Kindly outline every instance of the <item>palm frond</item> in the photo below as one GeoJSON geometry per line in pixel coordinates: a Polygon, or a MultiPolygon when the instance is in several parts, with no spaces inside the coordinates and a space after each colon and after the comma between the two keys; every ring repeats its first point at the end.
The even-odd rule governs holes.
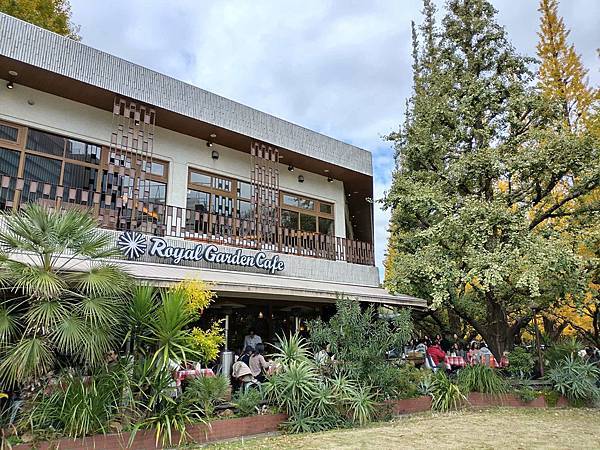
{"type": "Polygon", "coordinates": [[[68,273],[65,278],[71,283],[74,284],[74,288],[85,295],[93,297],[106,297],[121,294],[127,289],[130,279],[126,272],[119,266],[115,264],[103,263],[101,264],[95,264],[89,271],[68,273]]]}
{"type": "Polygon", "coordinates": [[[87,333],[88,328],[83,320],[74,313],[63,319],[53,330],[50,336],[51,341],[60,352],[67,354],[79,354],[82,350],[83,342],[88,339],[87,333]]]}
{"type": "Polygon", "coordinates": [[[14,287],[20,289],[29,296],[40,298],[52,298],[59,297],[68,286],[63,278],[53,271],[42,267],[22,264],[20,268],[21,272],[13,272],[14,282],[14,287]]]}
{"type": "Polygon", "coordinates": [[[88,324],[94,326],[114,326],[122,321],[124,310],[118,302],[111,298],[99,297],[85,297],[75,305],[75,312],[88,324]]]}
{"type": "Polygon", "coordinates": [[[18,342],[8,348],[3,358],[0,362],[0,385],[7,387],[13,387],[23,380],[35,378],[38,378],[51,370],[54,363],[54,358],[52,352],[43,338],[39,336],[34,336],[30,337],[24,337],[18,342]]]}
{"type": "Polygon", "coordinates": [[[17,334],[22,328],[22,326],[19,321],[20,317],[16,312],[16,306],[8,306],[3,303],[0,307],[0,347],[3,347],[7,345],[15,338],[17,334]]]}
{"type": "Polygon", "coordinates": [[[69,316],[69,308],[62,302],[56,299],[48,300],[42,299],[31,303],[30,307],[24,315],[24,318],[29,328],[41,330],[47,330],[52,329],[69,316]]]}

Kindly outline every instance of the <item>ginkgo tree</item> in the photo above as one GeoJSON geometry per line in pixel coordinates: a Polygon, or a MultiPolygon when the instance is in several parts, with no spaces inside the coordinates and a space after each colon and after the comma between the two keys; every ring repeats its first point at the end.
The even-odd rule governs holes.
{"type": "Polygon", "coordinates": [[[399,131],[390,135],[397,151],[397,168],[383,204],[391,210],[389,252],[385,283],[390,290],[428,298],[434,308],[449,308],[482,335],[497,358],[513,346],[515,338],[531,320],[533,310],[545,310],[568,296],[581,300],[589,282],[588,259],[562,235],[561,220],[580,220],[583,226],[597,219],[589,214],[598,212],[596,206],[579,202],[600,186],[600,157],[598,137],[584,131],[573,133],[564,127],[563,106],[559,99],[547,98],[536,82],[533,59],[518,55],[509,41],[505,31],[495,20],[496,12],[488,0],[449,0],[440,25],[436,23],[436,12],[432,1],[424,0],[424,22],[414,33],[413,94],[409,102],[405,120],[399,131]]]}

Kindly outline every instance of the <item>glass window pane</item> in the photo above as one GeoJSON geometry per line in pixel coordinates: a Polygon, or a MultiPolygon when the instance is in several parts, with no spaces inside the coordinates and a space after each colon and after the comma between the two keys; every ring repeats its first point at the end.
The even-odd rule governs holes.
{"type": "Polygon", "coordinates": [[[300,228],[302,231],[315,232],[317,231],[317,225],[316,217],[314,216],[304,214],[300,214],[300,228]]]}
{"type": "Polygon", "coordinates": [[[188,190],[187,199],[187,209],[197,212],[203,213],[207,213],[209,209],[209,202],[210,194],[204,192],[193,190],[188,190]]]}
{"type": "Polygon", "coordinates": [[[286,194],[284,194],[283,197],[283,204],[289,205],[291,206],[298,207],[299,201],[298,197],[286,194]]]}
{"type": "Polygon", "coordinates": [[[246,220],[252,219],[254,215],[252,205],[249,201],[239,200],[237,202],[237,214],[238,218],[246,220]]]}
{"type": "Polygon", "coordinates": [[[0,124],[0,138],[1,140],[5,140],[13,142],[17,142],[18,138],[18,128],[12,127],[4,124],[0,124]]]}
{"type": "Polygon", "coordinates": [[[231,190],[231,180],[224,178],[214,176],[213,178],[213,182],[212,187],[216,189],[225,191],[230,192],[231,190]]]}
{"type": "Polygon", "coordinates": [[[190,182],[199,185],[203,186],[210,187],[212,183],[212,177],[208,175],[201,173],[192,171],[190,174],[190,182]]]}
{"type": "Polygon", "coordinates": [[[28,132],[27,141],[27,148],[32,150],[57,156],[63,156],[65,147],[65,138],[48,133],[30,129],[28,132]]]}
{"type": "Polygon", "coordinates": [[[320,217],[318,220],[319,228],[319,233],[328,235],[333,236],[334,234],[334,221],[331,219],[324,218],[320,217]]]}
{"type": "Polygon", "coordinates": [[[59,184],[61,168],[61,161],[56,160],[34,155],[26,155],[24,174],[24,178],[27,180],[32,180],[55,184],[59,184]]]}
{"type": "Polygon", "coordinates": [[[233,199],[229,197],[214,194],[212,195],[211,212],[212,212],[222,216],[231,217],[233,216],[233,199]]]}
{"type": "Polygon", "coordinates": [[[94,145],[85,143],[71,139],[67,139],[66,152],[65,157],[76,160],[83,161],[96,164],[100,164],[101,147],[94,145]]]}
{"type": "Polygon", "coordinates": [[[303,209],[312,210],[316,209],[315,208],[315,205],[313,200],[301,198],[299,200],[299,207],[303,209]]]}
{"type": "Polygon", "coordinates": [[[143,170],[154,175],[161,176],[161,177],[166,176],[166,163],[155,161],[148,161],[144,160],[142,163],[142,170],[143,170]]]}
{"type": "Polygon", "coordinates": [[[251,197],[251,184],[246,182],[240,181],[238,181],[237,186],[237,193],[238,197],[246,199],[250,199],[251,197]]]}
{"type": "Polygon", "coordinates": [[[328,214],[332,214],[332,205],[330,204],[320,202],[320,212],[323,213],[328,214]]]}
{"type": "Polygon", "coordinates": [[[65,163],[63,182],[64,187],[77,188],[87,190],[95,191],[98,170],[91,168],[69,163],[65,163]]]}
{"type": "Polygon", "coordinates": [[[164,183],[151,180],[145,180],[143,183],[143,189],[141,186],[140,198],[150,203],[157,204],[166,204],[166,184],[164,183]]]}
{"type": "Polygon", "coordinates": [[[281,210],[281,225],[283,228],[294,229],[294,230],[298,229],[298,214],[299,213],[287,210],[281,210]]]}
{"type": "Polygon", "coordinates": [[[109,163],[113,164],[120,167],[131,168],[132,166],[132,159],[130,155],[119,153],[112,151],[109,156],[109,163]]]}
{"type": "Polygon", "coordinates": [[[13,177],[17,177],[20,156],[20,152],[6,149],[0,147],[0,175],[7,175],[13,177]]]}

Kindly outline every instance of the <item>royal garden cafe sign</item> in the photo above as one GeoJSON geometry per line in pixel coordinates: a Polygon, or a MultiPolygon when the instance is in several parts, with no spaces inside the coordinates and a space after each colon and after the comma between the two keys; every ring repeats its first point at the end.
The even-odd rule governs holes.
{"type": "Polygon", "coordinates": [[[264,252],[258,252],[254,254],[243,254],[241,248],[231,252],[221,251],[216,245],[206,245],[198,244],[191,248],[176,247],[159,237],[147,237],[140,233],[127,231],[120,234],[117,240],[117,246],[127,259],[137,259],[146,254],[150,256],[168,259],[174,264],[178,264],[184,261],[205,261],[211,263],[257,268],[262,269],[272,274],[284,270],[286,266],[277,254],[269,258],[264,252]]]}

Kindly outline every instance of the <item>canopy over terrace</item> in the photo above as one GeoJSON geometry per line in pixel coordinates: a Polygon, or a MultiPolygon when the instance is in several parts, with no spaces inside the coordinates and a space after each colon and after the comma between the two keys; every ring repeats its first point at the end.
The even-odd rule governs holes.
{"type": "Polygon", "coordinates": [[[212,285],[212,289],[221,297],[236,298],[254,298],[264,300],[276,300],[301,302],[334,303],[338,295],[343,294],[364,302],[416,308],[424,308],[428,305],[425,300],[405,295],[391,295],[382,288],[377,287],[303,279],[273,275],[186,267],[146,263],[139,263],[128,261],[127,270],[135,277],[160,285],[199,277],[212,285]]]}

